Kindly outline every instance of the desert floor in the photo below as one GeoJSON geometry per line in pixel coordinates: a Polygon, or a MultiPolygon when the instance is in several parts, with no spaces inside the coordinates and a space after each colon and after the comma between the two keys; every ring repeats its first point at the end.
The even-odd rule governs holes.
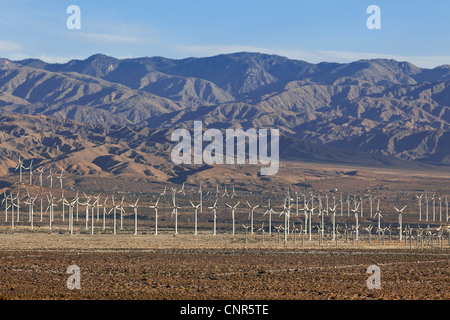
{"type": "Polygon", "coordinates": [[[236,235],[200,233],[196,236],[188,233],[175,237],[169,231],[158,235],[129,234],[109,235],[77,234],[73,235],[41,232],[2,233],[0,245],[0,298],[19,300],[111,300],[163,300],[286,300],[371,299],[450,300],[450,255],[448,243],[420,248],[414,244],[410,247],[397,241],[383,244],[373,241],[371,247],[365,242],[352,243],[340,238],[337,248],[335,242],[326,241],[319,247],[316,238],[309,242],[291,236],[285,245],[276,234],[266,235],[263,243],[261,234],[249,235],[246,242],[244,233],[236,235]],[[368,290],[366,282],[369,276],[366,269],[375,263],[380,269],[381,288],[368,290]],[[80,268],[80,289],[70,290],[67,285],[68,277],[67,268],[74,264],[80,268]]]}

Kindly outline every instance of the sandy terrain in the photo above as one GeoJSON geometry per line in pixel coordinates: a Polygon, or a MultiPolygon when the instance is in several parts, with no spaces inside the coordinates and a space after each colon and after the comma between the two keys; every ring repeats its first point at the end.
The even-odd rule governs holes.
{"type": "Polygon", "coordinates": [[[396,243],[368,247],[367,243],[347,244],[343,238],[337,249],[331,241],[319,247],[316,240],[309,244],[305,241],[303,249],[298,238],[296,244],[291,237],[286,245],[278,242],[277,235],[266,236],[263,245],[261,235],[249,236],[247,243],[243,234],[237,235],[233,241],[230,235],[219,235],[215,237],[209,234],[181,234],[175,237],[171,234],[151,235],[74,235],[35,233],[11,233],[2,235],[0,250],[0,298],[5,299],[116,299],[124,300],[139,299],[249,300],[310,299],[450,299],[450,261],[449,246],[420,249],[415,247],[411,252],[408,246],[396,243]],[[378,264],[381,270],[381,289],[369,290],[366,285],[368,265],[378,264]],[[81,290],[68,290],[66,282],[69,276],[66,271],[69,265],[78,265],[81,275],[81,290]]]}

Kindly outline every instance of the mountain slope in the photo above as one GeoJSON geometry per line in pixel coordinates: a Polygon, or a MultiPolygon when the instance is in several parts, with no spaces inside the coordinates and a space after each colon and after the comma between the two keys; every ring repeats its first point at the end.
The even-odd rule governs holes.
{"type": "Polygon", "coordinates": [[[447,137],[450,130],[450,66],[443,66],[432,69],[421,69],[409,63],[383,59],[362,60],[344,64],[326,62],[315,64],[273,55],[243,52],[203,58],[171,59],[161,57],[148,57],[129,59],[118,59],[102,55],[95,55],[85,60],[74,60],[64,64],[51,64],[31,59],[15,62],[0,60],[0,111],[30,114],[42,114],[92,123],[111,125],[145,125],[155,128],[163,127],[167,129],[190,126],[194,120],[202,120],[205,126],[220,128],[233,127],[253,128],[274,127],[291,136],[317,143],[352,150],[361,150],[381,155],[391,155],[404,159],[448,163],[447,137]]]}

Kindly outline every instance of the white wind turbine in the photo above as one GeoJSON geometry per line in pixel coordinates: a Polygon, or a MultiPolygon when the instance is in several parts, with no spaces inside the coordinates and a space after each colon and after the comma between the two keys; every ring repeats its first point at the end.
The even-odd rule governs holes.
{"type": "Polygon", "coordinates": [[[62,169],[60,174],[58,175],[60,176],[56,176],[57,180],[58,178],[60,183],[60,188],[62,191],[62,182],[63,176],[63,172],[62,169]]]}
{"type": "Polygon", "coordinates": [[[86,201],[85,199],[85,203],[82,203],[80,204],[85,206],[85,227],[87,231],[89,228],[88,221],[89,223],[89,207],[92,205],[90,204],[89,203],[91,199],[91,196],[89,196],[85,195],[86,201]]]}
{"type": "Polygon", "coordinates": [[[287,238],[289,231],[289,225],[290,215],[290,211],[293,205],[294,204],[290,204],[290,197],[288,193],[288,197],[285,200],[283,206],[283,210],[280,214],[280,217],[283,213],[285,217],[284,235],[284,239],[285,243],[287,242],[287,238]],[[288,202],[288,203],[286,206],[286,202],[288,202]]]}
{"type": "MultiPolygon", "coordinates": [[[[448,202],[448,198],[446,195],[446,201],[445,199],[446,207],[446,220],[448,223],[449,217],[449,207],[448,202]]],[[[450,240],[450,234],[449,236],[449,242],[450,240]]]]}
{"type": "Polygon", "coordinates": [[[378,241],[380,241],[380,232],[382,232],[381,225],[381,219],[383,216],[381,214],[382,211],[380,210],[379,205],[379,198],[377,204],[377,209],[375,214],[374,217],[378,217],[378,225],[377,227],[378,241]]]}
{"type": "Polygon", "coordinates": [[[245,243],[248,243],[248,229],[251,227],[249,226],[242,225],[245,230],[245,243]]]}
{"type": "Polygon", "coordinates": [[[195,205],[191,202],[193,201],[190,201],[191,204],[194,209],[194,235],[197,235],[197,227],[198,223],[197,225],[198,210],[201,205],[201,203],[197,204],[199,205],[195,205]]]}
{"type": "Polygon", "coordinates": [[[394,206],[394,209],[397,211],[398,215],[398,220],[399,226],[400,234],[399,238],[401,242],[402,239],[402,218],[403,210],[408,206],[405,206],[401,209],[400,210],[394,206]]]}
{"type": "Polygon", "coordinates": [[[253,235],[254,231],[253,225],[254,217],[254,210],[258,208],[260,206],[258,205],[257,205],[253,207],[249,204],[248,200],[247,203],[251,210],[249,214],[249,218],[251,221],[250,229],[251,231],[251,235],[253,235]]]}
{"type": "Polygon", "coordinates": [[[264,237],[265,231],[264,226],[264,222],[263,222],[261,227],[256,231],[259,232],[261,231],[262,233],[262,244],[264,244],[264,237]]]}
{"type": "Polygon", "coordinates": [[[216,213],[217,209],[217,204],[218,200],[217,198],[213,206],[212,207],[208,207],[208,208],[213,210],[213,235],[216,235],[216,227],[217,211],[216,213]]]}
{"type": "Polygon", "coordinates": [[[229,207],[230,209],[231,207],[232,215],[232,233],[234,237],[235,233],[235,210],[240,203],[241,202],[237,202],[234,206],[232,206],[228,204],[225,205],[229,207]]]}
{"type": "Polygon", "coordinates": [[[308,229],[309,234],[308,237],[308,241],[311,241],[312,239],[312,219],[313,213],[316,208],[317,207],[313,207],[307,211],[309,211],[309,215],[308,224],[309,222],[308,229]]]}
{"type": "Polygon", "coordinates": [[[53,176],[52,167],[50,167],[49,174],[47,177],[47,179],[50,179],[50,188],[53,188],[53,176]]]}
{"type": "Polygon", "coordinates": [[[226,196],[229,197],[229,195],[227,189],[227,185],[225,185],[224,192],[222,195],[222,197],[226,196]]]}
{"type": "Polygon", "coordinates": [[[33,166],[32,168],[33,162],[33,160],[31,160],[29,167],[23,169],[28,170],[29,170],[30,175],[29,182],[30,186],[32,184],[33,170],[33,166]]]}
{"type": "Polygon", "coordinates": [[[12,202],[16,208],[17,210],[16,209],[17,222],[19,222],[20,208],[20,193],[18,190],[17,195],[12,201],[12,202]],[[16,203],[15,205],[13,200],[17,200],[17,205],[16,203]]]}
{"type": "Polygon", "coordinates": [[[139,197],[138,198],[134,205],[129,206],[134,209],[135,225],[134,231],[134,235],[137,235],[137,212],[139,197]]]}
{"type": "Polygon", "coordinates": [[[154,209],[155,211],[155,235],[158,235],[158,205],[160,198],[160,196],[155,203],[156,204],[152,206],[151,204],[149,207],[150,209],[154,209]]]}
{"type": "Polygon", "coordinates": [[[200,209],[200,212],[203,213],[203,193],[202,186],[200,183],[199,189],[199,193],[200,201],[199,205],[200,209]]]}
{"type": "Polygon", "coordinates": [[[269,214],[269,232],[268,230],[269,235],[271,235],[272,225],[272,221],[271,217],[272,213],[276,213],[275,212],[272,207],[271,204],[270,197],[268,200],[268,210],[265,211],[263,215],[264,217],[267,214],[269,214]]]}
{"type": "Polygon", "coordinates": [[[433,205],[432,203],[433,211],[433,221],[437,220],[436,219],[435,214],[436,213],[435,210],[436,212],[435,208],[436,210],[435,205],[435,199],[436,201],[435,193],[433,193],[432,199],[433,205]]]}
{"type": "Polygon", "coordinates": [[[4,190],[4,198],[2,200],[2,204],[5,203],[5,222],[9,221],[7,220],[8,214],[8,208],[9,210],[10,206],[8,206],[8,197],[10,197],[6,195],[6,190],[4,190]]]}
{"type": "Polygon", "coordinates": [[[178,213],[178,209],[181,209],[181,207],[178,207],[176,204],[176,198],[175,193],[174,191],[172,201],[173,199],[173,205],[172,216],[175,215],[175,231],[174,235],[176,236],[178,233],[177,225],[178,213]]]}
{"type": "Polygon", "coordinates": [[[106,227],[106,218],[107,212],[106,205],[108,198],[109,197],[106,197],[102,206],[103,208],[103,225],[102,230],[105,231],[106,227]]]}
{"type": "Polygon", "coordinates": [[[94,223],[95,219],[94,212],[96,205],[98,208],[98,202],[99,204],[100,197],[98,196],[99,197],[94,197],[95,201],[94,202],[91,206],[91,235],[94,235],[94,223]]]}
{"type": "Polygon", "coordinates": [[[62,190],[61,199],[58,201],[62,203],[62,221],[66,220],[65,219],[65,203],[64,190],[62,190]]]}
{"type": "Polygon", "coordinates": [[[15,221],[14,212],[14,207],[18,208],[17,209],[17,218],[19,215],[20,201],[19,192],[18,192],[16,197],[14,198],[13,198],[11,193],[11,206],[12,210],[11,217],[11,229],[14,229],[14,219],[15,221]],[[13,202],[15,201],[13,200],[17,200],[17,204],[13,202]]]}
{"type": "Polygon", "coordinates": [[[329,209],[332,213],[332,241],[336,240],[335,239],[336,233],[336,222],[335,224],[336,216],[336,211],[337,203],[336,205],[335,203],[333,208],[330,207],[329,209]]]}
{"type": "Polygon", "coordinates": [[[419,201],[419,221],[423,220],[422,219],[422,198],[424,194],[423,193],[419,196],[415,195],[415,196],[419,201]]]}
{"type": "Polygon", "coordinates": [[[117,209],[120,211],[120,230],[123,230],[123,215],[125,214],[124,205],[123,207],[124,196],[122,196],[121,202],[117,209]]]}
{"type": "Polygon", "coordinates": [[[22,163],[21,158],[19,154],[19,162],[15,169],[15,170],[19,169],[19,183],[22,183],[22,169],[26,169],[25,168],[23,165],[23,161],[22,163]]]}
{"type": "Polygon", "coordinates": [[[355,201],[355,209],[351,209],[355,217],[355,240],[358,241],[359,239],[359,227],[358,212],[358,208],[360,204],[359,201],[357,204],[355,201]]]}
{"type": "Polygon", "coordinates": [[[30,224],[31,230],[33,230],[34,224],[33,226],[34,218],[34,203],[37,198],[37,197],[32,198],[32,197],[29,196],[27,202],[24,202],[28,204],[29,204],[29,208],[30,224]]]}
{"type": "Polygon", "coordinates": [[[44,167],[36,169],[37,172],[39,172],[39,181],[41,188],[43,185],[43,181],[42,177],[44,169],[44,167]]]}
{"type": "Polygon", "coordinates": [[[182,188],[177,192],[179,193],[183,193],[181,194],[186,195],[185,190],[185,184],[183,181],[182,188]]]}
{"type": "Polygon", "coordinates": [[[369,227],[364,228],[368,233],[368,241],[370,247],[371,244],[371,231],[373,227],[372,225],[367,226],[369,227]]]}
{"type": "Polygon", "coordinates": [[[231,199],[234,197],[238,196],[237,195],[235,192],[235,188],[233,184],[232,189],[231,199]]]}
{"type": "Polygon", "coordinates": [[[112,207],[110,211],[110,212],[113,211],[113,234],[115,235],[117,231],[117,211],[118,207],[115,203],[115,200],[113,195],[112,198],[112,207]]]}
{"type": "Polygon", "coordinates": [[[58,206],[54,203],[56,197],[53,196],[51,192],[50,191],[50,196],[47,196],[49,205],[46,210],[46,212],[49,208],[49,227],[50,231],[52,228],[52,224],[54,217],[54,207],[58,206]]]}

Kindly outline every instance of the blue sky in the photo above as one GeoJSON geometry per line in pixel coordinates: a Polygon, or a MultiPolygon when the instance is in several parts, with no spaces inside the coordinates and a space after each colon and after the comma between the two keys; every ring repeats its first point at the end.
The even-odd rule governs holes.
{"type": "Polygon", "coordinates": [[[31,57],[51,62],[63,62],[75,58],[82,59],[96,53],[103,53],[120,58],[150,56],[162,56],[173,58],[199,57],[231,52],[246,51],[272,53],[316,63],[323,61],[344,62],[373,58],[391,58],[402,61],[407,60],[419,66],[429,68],[444,64],[450,64],[450,0],[425,0],[319,0],[313,1],[291,0],[152,0],[105,1],[101,0],[80,1],[52,0],[0,0],[0,56],[15,60],[31,57]],[[67,7],[74,4],[81,8],[81,30],[70,30],[66,27],[67,7]],[[381,10],[381,30],[369,30],[366,26],[367,15],[366,10],[369,5],[378,5],[381,10]]]}

